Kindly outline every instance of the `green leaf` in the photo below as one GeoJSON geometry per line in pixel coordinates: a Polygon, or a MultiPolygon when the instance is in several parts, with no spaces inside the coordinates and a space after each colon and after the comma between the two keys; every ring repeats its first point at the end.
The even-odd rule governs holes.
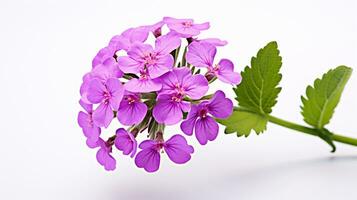
{"type": "Polygon", "coordinates": [[[241,74],[242,78],[241,84],[237,86],[234,90],[237,96],[237,99],[240,107],[246,108],[252,111],[263,114],[268,114],[272,112],[272,107],[276,104],[278,95],[282,89],[279,87],[277,87],[282,77],[283,76],[279,73],[282,63],[282,59],[279,55],[278,47],[276,42],[269,42],[264,48],[259,50],[257,56],[251,59],[251,67],[247,66],[241,74]]]}
{"type": "Polygon", "coordinates": [[[238,137],[239,136],[243,136],[243,135],[247,137],[253,129],[257,134],[264,132],[262,131],[266,130],[266,127],[268,120],[265,116],[260,114],[256,114],[252,112],[246,111],[237,110],[233,112],[233,113],[229,118],[225,119],[216,119],[219,123],[226,126],[225,133],[228,134],[236,132],[238,137]]]}
{"type": "Polygon", "coordinates": [[[314,127],[318,129],[323,129],[326,124],[328,124],[333,115],[335,107],[336,107],[339,101],[344,88],[346,84],[352,73],[352,69],[348,67],[344,66],[340,66],[336,68],[329,71],[323,75],[322,79],[316,79],[314,82],[314,86],[308,86],[306,90],[306,97],[301,97],[302,102],[303,104],[302,109],[302,113],[305,122],[314,127]]]}

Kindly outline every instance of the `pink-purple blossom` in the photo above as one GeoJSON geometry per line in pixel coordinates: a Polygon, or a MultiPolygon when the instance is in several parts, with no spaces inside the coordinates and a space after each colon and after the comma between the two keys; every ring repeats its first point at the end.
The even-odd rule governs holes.
{"type": "Polygon", "coordinates": [[[133,159],[136,166],[148,172],[156,172],[159,168],[162,157],[166,154],[169,159],[176,164],[184,164],[190,160],[194,151],[183,135],[190,135],[194,133],[199,143],[203,145],[216,139],[218,135],[218,125],[215,119],[222,119],[231,115],[233,108],[232,101],[227,98],[222,90],[216,91],[208,86],[217,78],[225,83],[236,84],[240,83],[240,75],[235,72],[233,62],[227,59],[222,59],[216,64],[214,60],[218,46],[225,46],[228,42],[217,38],[201,38],[199,34],[210,27],[209,22],[197,23],[192,19],[180,19],[165,17],[157,23],[130,28],[111,38],[107,46],[100,49],[93,59],[90,71],[83,76],[80,88],[80,104],[83,109],[78,114],[77,121],[86,139],[87,146],[93,149],[97,149],[96,159],[103,168],[108,171],[116,169],[117,160],[122,156],[129,156],[133,159]],[[178,132],[174,135],[165,128],[176,124],[178,132]],[[117,125],[115,133],[111,133],[107,127],[117,125]],[[165,31],[165,25],[170,31],[165,31]],[[202,67],[208,69],[201,71],[202,67]],[[149,138],[141,140],[145,136],[149,138]],[[180,124],[181,131],[177,125],[180,124]],[[140,150],[137,154],[138,146],[140,150]]]}
{"type": "Polygon", "coordinates": [[[116,131],[116,139],[115,137],[114,143],[117,149],[123,152],[124,155],[129,155],[129,153],[132,158],[135,156],[137,148],[137,142],[133,134],[129,132],[122,128],[121,128],[116,131]]]}
{"type": "Polygon", "coordinates": [[[231,100],[225,97],[225,94],[219,90],[214,95],[210,101],[204,101],[197,105],[192,105],[191,111],[189,113],[186,120],[181,123],[181,129],[184,133],[188,135],[192,135],[195,130],[195,135],[197,139],[201,145],[205,145],[208,141],[212,141],[216,139],[218,132],[218,125],[214,118],[223,119],[228,117],[231,115],[233,108],[233,104],[231,100]]]}
{"type": "MultiPolygon", "coordinates": [[[[80,111],[78,114],[78,123],[79,125],[82,129],[84,134],[87,139],[87,143],[92,144],[97,142],[99,138],[101,131],[100,127],[94,124],[92,116],[93,114],[92,104],[87,104],[82,101],[79,102],[79,103],[86,112],[80,111]]],[[[90,146],[92,145],[87,145],[90,146]]]]}
{"type": "Polygon", "coordinates": [[[155,48],[148,44],[139,43],[135,43],[130,49],[127,53],[128,56],[119,57],[118,60],[119,67],[123,72],[128,73],[140,74],[138,80],[136,78],[129,80],[127,84],[125,85],[125,89],[132,92],[146,92],[157,91],[161,89],[161,85],[159,80],[157,78],[169,71],[173,68],[174,59],[170,52],[177,48],[181,43],[180,38],[176,37],[178,36],[168,34],[157,38],[155,44],[155,48]]]}
{"type": "Polygon", "coordinates": [[[139,146],[140,149],[142,149],[137,155],[135,159],[135,164],[140,168],[144,168],[148,172],[154,172],[159,169],[161,156],[160,157],[160,152],[163,148],[170,160],[177,164],[182,164],[188,162],[191,158],[191,154],[195,151],[191,145],[188,145],[186,139],[182,136],[177,134],[177,135],[172,136],[169,140],[165,141],[161,140],[146,140],[142,142],[139,146]]]}
{"type": "Polygon", "coordinates": [[[119,35],[114,36],[110,41],[108,46],[112,48],[116,51],[123,50],[129,50],[133,44],[137,42],[141,43],[145,41],[148,37],[150,29],[148,27],[144,26],[139,26],[141,27],[131,28],[130,28],[125,31],[119,35]]]}
{"type": "Polygon", "coordinates": [[[181,68],[173,69],[173,71],[169,72],[162,77],[162,82],[163,86],[159,93],[156,104],[153,110],[153,115],[156,121],[163,124],[168,125],[172,125],[177,123],[181,120],[183,115],[182,112],[188,112],[190,109],[190,103],[183,99],[187,96],[194,100],[203,97],[208,90],[208,83],[205,77],[201,75],[192,75],[190,70],[186,66],[181,68]]]}
{"type": "Polygon", "coordinates": [[[110,123],[114,116],[113,111],[117,111],[124,94],[124,88],[122,84],[118,79],[110,78],[104,83],[98,79],[94,79],[90,81],[88,91],[88,99],[91,103],[96,104],[100,104],[93,113],[93,120],[96,125],[102,127],[108,127],[110,123]]]}
{"type": "Polygon", "coordinates": [[[140,95],[136,93],[126,92],[121,102],[118,110],[117,117],[120,123],[124,125],[132,125],[137,124],[143,120],[147,112],[147,106],[145,103],[141,102],[140,95]]]}
{"type": "Polygon", "coordinates": [[[101,139],[97,142],[99,149],[97,152],[96,156],[97,160],[105,169],[105,170],[110,171],[115,170],[116,166],[116,161],[112,155],[111,156],[112,151],[112,147],[110,146],[109,148],[106,143],[106,142],[101,139]]]}
{"type": "Polygon", "coordinates": [[[170,17],[164,17],[163,21],[165,22],[170,30],[175,32],[179,34],[183,37],[186,38],[188,38],[199,35],[200,33],[200,31],[209,29],[210,25],[209,22],[202,23],[198,24],[195,24],[193,19],[178,19],[170,17]]]}
{"type": "Polygon", "coordinates": [[[215,46],[210,43],[206,42],[193,42],[188,46],[188,50],[186,56],[187,62],[197,67],[206,67],[208,70],[207,74],[215,76],[223,82],[231,84],[239,84],[241,80],[240,74],[234,71],[234,67],[233,62],[228,59],[221,59],[218,64],[214,64],[214,59],[217,51],[215,46]]]}

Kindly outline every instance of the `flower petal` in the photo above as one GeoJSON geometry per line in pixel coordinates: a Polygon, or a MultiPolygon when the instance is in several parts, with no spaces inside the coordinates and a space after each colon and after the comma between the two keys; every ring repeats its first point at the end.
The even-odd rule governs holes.
{"type": "Polygon", "coordinates": [[[224,46],[228,44],[229,43],[225,40],[221,40],[217,38],[208,38],[204,39],[201,39],[198,41],[203,43],[204,42],[209,43],[215,46],[224,46]]]}
{"type": "Polygon", "coordinates": [[[133,58],[126,56],[121,56],[123,57],[118,57],[117,61],[119,66],[120,70],[126,73],[135,73],[133,74],[139,73],[140,69],[144,66],[143,65],[142,63],[138,61],[133,59],[133,58]]]}
{"type": "Polygon", "coordinates": [[[207,140],[212,141],[217,137],[218,133],[218,125],[216,121],[211,117],[208,116],[204,118],[199,118],[196,122],[195,129],[195,133],[196,137],[201,145],[203,145],[207,144],[207,140]]]}
{"type": "Polygon", "coordinates": [[[209,67],[213,65],[213,61],[216,53],[216,48],[214,45],[207,43],[193,42],[188,46],[188,50],[186,54],[186,58],[187,62],[197,67],[209,67]]]}
{"type": "Polygon", "coordinates": [[[132,125],[140,123],[144,118],[147,112],[147,108],[146,104],[143,103],[139,101],[140,102],[135,102],[129,103],[128,101],[124,100],[123,100],[120,105],[117,116],[121,124],[126,125],[132,125]]]}
{"type": "Polygon", "coordinates": [[[107,80],[106,85],[107,89],[110,93],[112,95],[110,99],[110,103],[111,107],[115,110],[118,110],[119,106],[124,94],[124,87],[121,82],[117,79],[113,78],[111,78],[107,80]]]}
{"type": "Polygon", "coordinates": [[[186,139],[182,136],[177,134],[177,135],[172,136],[169,140],[166,141],[164,145],[164,149],[171,161],[172,161],[177,164],[181,164],[185,163],[191,159],[191,155],[190,154],[194,152],[194,150],[192,146],[187,144],[187,143],[186,139]]]}
{"type": "Polygon", "coordinates": [[[206,30],[210,28],[210,23],[209,22],[205,22],[205,23],[198,24],[194,24],[193,27],[194,28],[200,30],[206,30]]]}
{"type": "Polygon", "coordinates": [[[142,149],[152,148],[157,145],[156,141],[152,140],[144,140],[144,141],[140,143],[139,148],[142,149]]]}
{"type": "Polygon", "coordinates": [[[150,148],[140,151],[136,156],[135,159],[135,163],[139,168],[143,168],[148,172],[154,172],[158,170],[160,165],[160,154],[157,150],[150,148]]]}
{"type": "Polygon", "coordinates": [[[213,115],[214,117],[222,119],[229,117],[232,113],[233,109],[233,103],[230,99],[226,98],[224,92],[220,90],[217,90],[214,95],[210,101],[208,105],[208,109],[209,113],[213,115]]]}
{"type": "Polygon", "coordinates": [[[137,143],[135,139],[132,135],[132,134],[127,132],[125,129],[121,128],[116,131],[116,137],[114,142],[117,149],[124,152],[122,153],[125,155],[129,155],[131,152],[131,157],[133,157],[135,155],[137,143]]]}
{"type": "Polygon", "coordinates": [[[191,109],[185,121],[182,122],[180,126],[181,130],[187,135],[191,136],[193,133],[193,131],[198,115],[197,116],[198,106],[193,104],[191,107],[191,109]]]}
{"type": "Polygon", "coordinates": [[[161,55],[165,55],[170,54],[170,53],[181,45],[181,40],[178,36],[170,34],[166,34],[168,35],[164,35],[157,38],[155,42],[155,52],[156,52],[161,55]]]}
{"type": "Polygon", "coordinates": [[[184,84],[184,88],[186,88],[185,92],[190,98],[195,99],[199,99],[205,95],[209,88],[207,79],[202,75],[198,74],[193,76],[189,79],[186,80],[183,84],[184,84]]]}
{"type": "Polygon", "coordinates": [[[88,114],[81,111],[78,114],[77,121],[80,127],[82,128],[86,127],[90,127],[89,120],[88,121],[89,117],[89,115],[88,114]]]}
{"type": "Polygon", "coordinates": [[[234,70],[234,66],[232,62],[230,60],[226,59],[221,59],[218,65],[220,66],[220,67],[217,74],[218,79],[222,81],[223,82],[236,85],[240,83],[241,79],[241,77],[239,73],[232,71],[234,70]]]}
{"type": "Polygon", "coordinates": [[[189,68],[185,67],[181,67],[183,68],[175,68],[170,72],[167,73],[160,77],[162,81],[161,81],[163,86],[160,92],[161,93],[172,93],[175,89],[176,91],[177,84],[183,85],[191,76],[191,72],[189,68]]]}
{"type": "Polygon", "coordinates": [[[144,62],[143,58],[149,53],[155,52],[154,51],[151,45],[147,44],[146,44],[135,42],[131,47],[129,51],[127,52],[128,56],[135,60],[139,62],[144,62]]]}
{"type": "Polygon", "coordinates": [[[169,71],[173,68],[174,60],[174,59],[171,54],[167,54],[167,55],[157,57],[157,60],[155,64],[149,67],[148,66],[148,71],[151,78],[155,78],[159,77],[169,71]]]}
{"type": "Polygon", "coordinates": [[[160,83],[160,79],[138,79],[132,78],[134,79],[129,80],[124,86],[126,90],[131,92],[138,93],[143,93],[155,91],[159,91],[162,87],[162,84],[160,83]]]}
{"type": "Polygon", "coordinates": [[[103,167],[104,165],[105,170],[110,171],[114,170],[116,167],[116,161],[110,154],[106,148],[101,147],[98,151],[96,155],[98,163],[99,162],[103,167]]]}
{"type": "Polygon", "coordinates": [[[101,131],[102,130],[98,127],[94,126],[95,127],[87,127],[83,128],[83,132],[87,139],[89,141],[93,143],[98,141],[101,131]]]}
{"type": "Polygon", "coordinates": [[[107,47],[102,48],[96,55],[92,61],[92,66],[93,68],[100,64],[105,63],[103,62],[109,58],[112,58],[116,51],[116,49],[111,46],[107,46],[107,47]]]}
{"type": "Polygon", "coordinates": [[[125,31],[121,34],[122,36],[127,38],[129,39],[131,43],[138,42],[145,42],[148,37],[149,32],[148,28],[144,26],[139,26],[141,27],[130,28],[125,31]]]}
{"type": "Polygon", "coordinates": [[[97,79],[94,79],[90,81],[88,91],[87,97],[90,102],[96,104],[96,103],[100,103],[103,99],[103,92],[106,91],[106,87],[105,86],[102,82],[97,79]]]}
{"type": "Polygon", "coordinates": [[[113,111],[110,107],[109,104],[101,103],[96,109],[93,113],[93,120],[96,125],[100,127],[108,127],[114,116],[113,111]]]}
{"type": "Polygon", "coordinates": [[[166,125],[172,125],[177,123],[181,120],[183,115],[180,107],[180,103],[172,101],[169,96],[171,95],[163,95],[161,96],[166,96],[161,99],[158,99],[158,101],[153,110],[153,116],[158,123],[162,123],[166,125]]]}

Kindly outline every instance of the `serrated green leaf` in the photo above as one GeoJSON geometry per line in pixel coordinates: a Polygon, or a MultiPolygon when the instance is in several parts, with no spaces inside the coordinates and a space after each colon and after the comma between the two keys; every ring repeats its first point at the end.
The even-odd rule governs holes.
{"type": "Polygon", "coordinates": [[[264,115],[256,114],[252,112],[242,111],[234,111],[232,115],[229,118],[225,119],[216,119],[219,123],[226,126],[225,133],[227,134],[234,133],[236,132],[238,136],[243,136],[243,135],[247,137],[253,129],[257,134],[264,132],[262,131],[266,130],[266,127],[268,120],[264,115]]]}
{"type": "Polygon", "coordinates": [[[283,76],[279,73],[282,63],[282,59],[279,55],[278,47],[276,42],[269,42],[264,48],[260,49],[256,57],[251,58],[251,67],[247,66],[241,74],[242,78],[241,84],[237,86],[234,90],[237,96],[238,101],[240,106],[261,114],[268,114],[272,112],[272,107],[276,104],[278,95],[282,89],[279,87],[277,87],[282,77],[283,76]]]}
{"type": "Polygon", "coordinates": [[[306,97],[301,96],[302,104],[303,102],[302,110],[302,114],[304,118],[304,121],[310,125],[319,129],[323,129],[326,124],[328,124],[333,115],[335,107],[336,107],[339,101],[344,88],[346,84],[352,73],[352,69],[348,67],[344,66],[340,66],[336,68],[329,71],[323,75],[322,79],[316,79],[314,82],[314,86],[308,86],[306,90],[306,97]]]}

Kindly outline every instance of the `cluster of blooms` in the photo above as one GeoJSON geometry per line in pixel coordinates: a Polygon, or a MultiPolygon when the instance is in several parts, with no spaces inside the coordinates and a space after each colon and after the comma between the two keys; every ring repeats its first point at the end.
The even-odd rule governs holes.
{"type": "Polygon", "coordinates": [[[111,154],[114,146],[125,155],[129,155],[134,158],[136,166],[150,172],[158,171],[160,163],[160,152],[165,152],[171,161],[178,164],[183,164],[190,160],[194,149],[180,133],[175,135],[164,141],[164,128],[168,125],[180,124],[182,132],[190,136],[194,132],[199,144],[204,145],[209,141],[214,141],[218,133],[218,125],[214,118],[223,119],[231,115],[233,108],[232,101],[226,97],[222,91],[217,91],[213,94],[207,95],[210,83],[217,79],[228,84],[239,84],[241,78],[239,73],[233,71],[234,65],[229,59],[221,59],[218,63],[214,62],[217,46],[224,46],[227,42],[215,38],[203,39],[196,38],[200,32],[209,28],[209,23],[196,24],[192,19],[177,19],[166,16],[163,20],[153,25],[131,28],[112,38],[107,46],[100,50],[92,62],[92,70],[84,76],[80,91],[81,96],[80,103],[84,110],[78,113],[78,122],[87,140],[87,145],[91,148],[98,148],[97,155],[98,162],[107,170],[114,170],[117,162],[111,154]],[[109,126],[111,122],[115,118],[128,129],[119,128],[114,135],[105,140],[101,139],[101,129],[109,126]],[[137,148],[136,137],[146,129],[148,133],[148,139],[141,142],[139,146],[141,151],[136,154],[137,148]],[[155,39],[154,47],[146,42],[151,33],[155,39]],[[162,34],[162,26],[168,26],[168,34],[162,34]],[[185,46],[181,52],[182,58],[178,59],[181,46],[185,46]],[[125,52],[125,56],[118,56],[120,51],[125,52]],[[202,68],[206,69],[204,75],[200,74],[202,68]]]}

